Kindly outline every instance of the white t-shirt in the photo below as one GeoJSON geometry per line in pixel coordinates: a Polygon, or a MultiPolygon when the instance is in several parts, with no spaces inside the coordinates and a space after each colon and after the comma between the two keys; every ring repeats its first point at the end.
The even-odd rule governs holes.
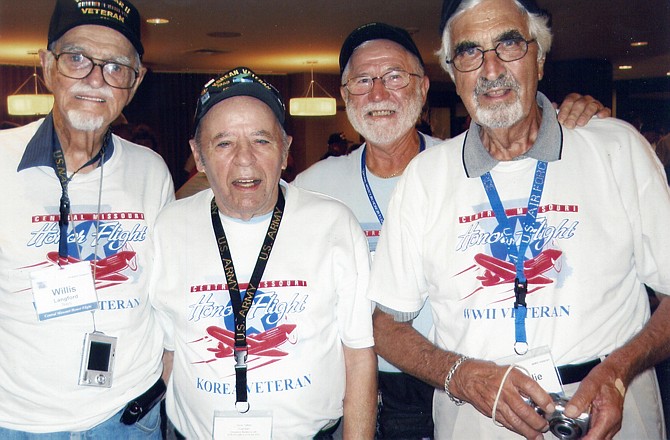
{"type": "MultiPolygon", "coordinates": [[[[361,170],[361,158],[366,145],[362,146],[345,156],[332,157],[319,161],[297,176],[293,182],[296,186],[328,195],[345,203],[354,213],[366,235],[372,255],[374,255],[382,226],[373,208],[362,179],[361,170]]],[[[390,199],[399,177],[384,179],[376,176],[366,169],[366,174],[371,190],[383,216],[385,216],[390,199]]],[[[427,302],[413,322],[413,326],[424,335],[428,336],[432,327],[432,318],[429,301],[427,302]]],[[[378,370],[388,372],[398,372],[399,370],[379,356],[378,370]]],[[[442,140],[419,133],[427,149],[439,144],[442,140]]]]}
{"type": "MultiPolygon", "coordinates": [[[[670,293],[670,235],[666,232],[670,221],[670,193],[660,164],[646,142],[630,125],[614,119],[593,119],[585,128],[563,130],[562,158],[549,163],[544,190],[525,265],[528,282],[526,330],[530,349],[548,345],[557,365],[580,363],[609,354],[636,334],[649,318],[649,306],[643,282],[660,292],[670,293]]],[[[369,285],[369,299],[398,312],[412,312],[420,309],[425,299],[430,298],[436,330],[434,342],[438,347],[480,359],[495,360],[514,354],[513,282],[514,270],[480,178],[467,178],[463,167],[462,148],[467,132],[419,156],[403,174],[390,204],[369,285]]],[[[498,164],[490,171],[507,214],[516,225],[515,237],[520,237],[518,221],[525,214],[537,160],[528,158],[498,164]]],[[[437,402],[448,401],[444,393],[436,393],[436,421],[444,417],[437,402]]],[[[490,420],[480,416],[479,422],[490,424],[490,420]]],[[[473,423],[468,417],[461,422],[473,423]]]]}
{"type": "MultiPolygon", "coordinates": [[[[0,426],[15,430],[35,432],[79,431],[89,429],[106,420],[155,383],[161,373],[162,335],[148,301],[149,268],[154,258],[151,230],[159,210],[175,197],[172,182],[165,163],[155,152],[113,136],[114,148],[105,165],[85,174],[75,174],[68,186],[71,209],[69,233],[71,257],[84,260],[97,259],[96,284],[99,308],[94,314],[96,329],[117,338],[116,351],[111,389],[78,385],[84,335],[95,330],[91,312],[78,313],[39,322],[33,302],[30,273],[54,265],[58,253],[60,182],[51,166],[36,166],[16,171],[27,145],[44,119],[23,127],[0,131],[0,174],[3,184],[3,213],[0,217],[0,339],[0,426]],[[100,221],[95,220],[101,194],[100,221]]],[[[51,154],[51,145],[47,145],[46,158],[51,154]]]]}
{"type": "MultiPolygon", "coordinates": [[[[248,400],[252,410],[271,410],[273,414],[273,439],[312,437],[329,422],[342,416],[345,387],[345,369],[342,344],[355,349],[373,346],[370,303],[365,297],[369,267],[368,251],[365,238],[356,220],[346,207],[331,198],[299,189],[281,182],[286,194],[286,206],[277,237],[247,320],[247,336],[250,347],[248,362],[248,400]]],[[[214,411],[235,411],[235,378],[231,344],[233,316],[224,273],[211,223],[210,207],[213,191],[207,190],[169,205],[161,214],[156,229],[157,258],[151,298],[166,328],[166,348],[175,351],[173,375],[168,387],[167,412],[177,429],[189,438],[210,438],[214,411]]],[[[269,215],[247,222],[221,217],[230,247],[237,278],[243,292],[250,278],[270,220],[269,215]]]]}

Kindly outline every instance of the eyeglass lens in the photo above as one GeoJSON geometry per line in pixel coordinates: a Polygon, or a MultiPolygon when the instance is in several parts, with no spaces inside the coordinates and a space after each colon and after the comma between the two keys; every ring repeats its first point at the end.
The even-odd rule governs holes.
{"type": "Polygon", "coordinates": [[[499,59],[505,62],[509,62],[518,60],[524,57],[528,50],[528,44],[535,40],[526,41],[522,39],[511,39],[499,42],[494,48],[485,50],[478,47],[470,47],[456,54],[452,61],[456,69],[462,72],[472,71],[478,69],[483,63],[485,52],[494,51],[499,59]]]}
{"type": "Polygon", "coordinates": [[[132,67],[115,62],[105,61],[98,63],[94,62],[91,58],[79,53],[75,53],[63,52],[57,56],[57,60],[59,72],[65,76],[75,79],[82,79],[88,76],[96,66],[101,66],[103,78],[107,84],[113,87],[124,89],[131,88],[134,84],[137,77],[137,73],[132,67]]]}

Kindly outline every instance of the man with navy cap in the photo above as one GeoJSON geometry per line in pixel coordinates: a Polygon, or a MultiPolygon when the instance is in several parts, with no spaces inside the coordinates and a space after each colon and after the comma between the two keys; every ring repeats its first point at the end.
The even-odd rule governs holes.
{"type": "Polygon", "coordinates": [[[56,99],[51,113],[39,121],[0,133],[0,174],[5,192],[3,202],[7,210],[0,221],[0,328],[0,438],[34,438],[69,439],[79,435],[83,438],[161,438],[158,402],[165,390],[161,377],[162,335],[148,301],[149,271],[154,258],[151,231],[159,210],[174,198],[171,178],[163,160],[154,152],[112,135],[109,127],[133,97],[146,72],[141,62],[140,14],[127,0],[99,0],[95,2],[57,0],[48,31],[48,48],[39,52],[46,84],[56,99]]]}
{"type": "MultiPolygon", "coordinates": [[[[442,141],[417,131],[415,126],[426,100],[430,79],[425,75],[423,58],[408,32],[403,29],[383,23],[375,22],[363,25],[353,31],[344,41],[339,58],[342,85],[341,92],[351,124],[365,140],[365,144],[349,155],[320,161],[296,177],[294,185],[330,195],[342,201],[353,210],[368,238],[370,250],[374,254],[391,193],[408,163],[420,152],[436,145],[442,141]]],[[[380,402],[378,436],[382,438],[423,438],[432,436],[432,396],[434,388],[402,372],[380,357],[379,362],[379,380],[380,402]]],[[[609,110],[591,98],[572,94],[565,102],[559,116],[567,125],[584,124],[598,111],[601,117],[609,116],[609,110]]],[[[414,327],[427,336],[432,325],[430,305],[428,301],[413,321],[414,327]]]]}
{"type": "Polygon", "coordinates": [[[592,120],[587,126],[572,129],[559,122],[549,100],[536,90],[552,40],[547,14],[532,0],[445,0],[441,59],[473,121],[467,132],[419,155],[406,169],[393,194],[371,274],[368,295],[377,305],[373,317],[377,352],[409,373],[433,385],[435,434],[436,438],[550,438],[549,430],[559,438],[662,438],[664,431],[658,388],[652,366],[670,354],[670,304],[665,295],[651,319],[645,284],[662,293],[670,292],[670,235],[670,193],[659,162],[645,139],[629,124],[610,118],[592,120]],[[435,333],[429,340],[412,328],[411,321],[428,297],[433,310],[435,333]]]}
{"type": "Polygon", "coordinates": [[[165,348],[174,352],[174,364],[166,398],[167,414],[179,433],[188,438],[219,438],[243,428],[260,438],[290,439],[299,438],[329,438],[343,416],[343,438],[362,439],[373,438],[376,402],[376,358],[372,346],[371,304],[365,297],[369,268],[369,258],[365,237],[355,217],[343,204],[325,196],[305,191],[279,179],[286,165],[291,138],[284,130],[285,106],[277,90],[249,69],[240,66],[205,84],[196,106],[194,138],[190,142],[198,170],[206,174],[211,188],[167,206],[160,215],[156,227],[156,269],[152,279],[151,298],[165,328],[165,348]]]}

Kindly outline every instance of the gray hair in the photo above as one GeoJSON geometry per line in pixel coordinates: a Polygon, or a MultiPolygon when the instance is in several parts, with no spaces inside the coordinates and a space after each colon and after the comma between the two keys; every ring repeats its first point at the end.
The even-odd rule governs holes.
{"type": "MultiPolygon", "coordinates": [[[[527,19],[530,37],[536,40],[539,48],[537,58],[539,60],[543,59],[550,50],[553,38],[549,24],[549,18],[545,15],[529,13],[522,4],[515,0],[515,4],[527,19]]],[[[453,66],[445,61],[453,59],[453,49],[451,46],[451,32],[453,20],[467,9],[470,9],[484,2],[486,0],[463,0],[461,4],[447,22],[442,35],[442,43],[441,47],[437,52],[441,66],[450,76],[454,80],[453,66]]]]}

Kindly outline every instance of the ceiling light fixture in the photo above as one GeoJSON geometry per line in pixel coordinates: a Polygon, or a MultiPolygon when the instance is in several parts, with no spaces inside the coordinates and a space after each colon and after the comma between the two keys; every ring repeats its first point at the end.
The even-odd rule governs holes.
{"type": "Polygon", "coordinates": [[[634,67],[631,65],[619,65],[618,68],[620,70],[630,70],[634,67]]]}
{"type": "Polygon", "coordinates": [[[43,93],[39,93],[39,85],[41,84],[43,89],[46,89],[46,86],[41,78],[37,74],[37,65],[36,58],[37,52],[29,52],[33,57],[34,70],[33,74],[29,77],[18,87],[14,93],[7,97],[7,103],[8,113],[15,116],[40,115],[44,115],[49,113],[53,107],[54,99],[53,94],[43,93]],[[34,93],[30,94],[18,94],[31,79],[34,81],[34,93]]]}
{"type": "Polygon", "coordinates": [[[633,47],[638,47],[647,46],[648,44],[648,42],[644,41],[638,41],[636,42],[632,42],[630,45],[633,47]]]}
{"type": "Polygon", "coordinates": [[[320,85],[314,81],[313,67],[318,61],[306,61],[311,67],[311,80],[304,97],[300,98],[291,98],[289,104],[289,113],[293,116],[328,116],[336,114],[336,100],[320,85]],[[315,97],[314,92],[315,86],[317,86],[329,97],[315,97]]]}
{"type": "Polygon", "coordinates": [[[150,24],[158,25],[163,24],[167,24],[171,21],[170,20],[165,18],[161,18],[155,17],[157,18],[150,18],[146,19],[146,22],[150,24]]]}

